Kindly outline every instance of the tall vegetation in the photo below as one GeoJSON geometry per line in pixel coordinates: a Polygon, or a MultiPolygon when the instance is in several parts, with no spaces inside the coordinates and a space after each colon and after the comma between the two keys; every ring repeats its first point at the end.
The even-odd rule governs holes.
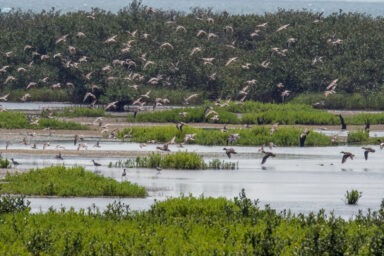
{"type": "MultiPolygon", "coordinates": [[[[330,81],[339,78],[336,92],[370,94],[383,92],[384,66],[384,36],[382,32],[383,17],[373,17],[357,13],[336,13],[321,18],[321,22],[313,23],[319,13],[283,10],[263,15],[231,15],[226,12],[218,13],[196,8],[188,14],[171,10],[153,12],[139,2],[135,1],[115,14],[95,8],[93,16],[83,11],[64,13],[54,10],[37,13],[16,11],[8,14],[0,14],[0,48],[4,52],[13,52],[7,56],[2,54],[0,58],[0,66],[10,66],[1,78],[3,84],[8,75],[13,75],[17,80],[7,82],[1,89],[2,93],[24,90],[28,82],[38,82],[36,90],[45,90],[61,98],[62,90],[73,101],[80,102],[86,92],[91,91],[92,85],[100,86],[93,91],[100,102],[119,101],[119,105],[130,103],[148,89],[178,92],[179,101],[171,103],[180,103],[186,91],[207,92],[205,96],[211,99],[230,97],[234,100],[240,99],[239,90],[250,80],[257,80],[248,89],[248,98],[253,100],[283,102],[281,94],[285,89],[292,92],[285,100],[305,92],[318,93],[324,91],[330,81]],[[207,39],[208,35],[195,36],[200,29],[218,36],[207,39]],[[268,22],[266,27],[251,37],[257,25],[268,22]],[[201,57],[214,58],[213,65],[205,65],[201,57]],[[153,86],[148,83],[151,77],[159,77],[159,83],[153,86]],[[271,48],[289,49],[282,54],[276,54],[271,48]],[[61,82],[61,88],[54,90],[50,89],[51,84],[61,82]],[[322,62],[311,64],[315,56],[323,56],[322,62]],[[226,67],[226,61],[232,57],[239,57],[236,61],[226,67]],[[106,40],[115,35],[117,42],[108,44],[106,40]],[[193,47],[201,47],[201,51],[191,56],[193,47]],[[285,30],[275,32],[283,24],[290,24],[285,30]],[[263,61],[269,61],[268,69],[259,65],[263,61]],[[56,43],[59,38],[68,34],[64,42],[56,43]],[[140,74],[143,78],[129,76],[130,72],[140,74]],[[39,82],[41,78],[49,76],[48,83],[39,82]],[[28,72],[17,72],[18,67],[25,67],[28,72]],[[246,63],[252,63],[247,70],[240,66],[246,63]],[[174,47],[160,47],[166,41],[174,47]],[[139,84],[137,91],[127,85],[139,84]],[[122,60],[121,64],[113,65],[112,60],[122,60]],[[79,62],[84,55],[88,57],[87,62],[79,62]],[[101,70],[107,65],[111,65],[110,71],[101,70]],[[233,26],[233,32],[229,29],[223,30],[227,26],[233,26]],[[342,40],[340,44],[332,44],[337,39],[342,40]],[[24,50],[25,45],[32,45],[31,49],[24,50]],[[61,53],[62,57],[52,58],[57,53],[61,53]],[[49,55],[48,59],[41,59],[41,55],[49,55]],[[156,63],[144,66],[148,60],[156,63]],[[89,80],[84,75],[93,72],[89,80]],[[216,72],[215,80],[208,77],[216,72]],[[76,48],[69,53],[69,45],[76,48]],[[186,30],[176,29],[180,24],[186,30]],[[78,36],[78,32],[84,33],[86,37],[78,36]],[[277,87],[277,83],[282,83],[285,87],[277,87]],[[212,18],[214,22],[207,22],[207,18],[212,18]],[[297,39],[288,43],[289,38],[297,39]],[[66,86],[67,81],[74,84],[66,86]],[[137,31],[135,34],[126,33],[137,31]]],[[[39,94],[33,93],[32,100],[39,94]]],[[[152,101],[156,96],[150,95],[152,101]]]]}
{"type": "MultiPolygon", "coordinates": [[[[272,142],[279,146],[295,146],[299,145],[299,138],[303,130],[291,127],[281,127],[270,135],[270,127],[264,126],[260,126],[250,129],[229,129],[229,131],[225,133],[215,129],[205,129],[189,127],[184,127],[182,132],[178,130],[173,126],[168,126],[164,127],[138,127],[126,128],[122,131],[118,133],[118,137],[123,138],[126,134],[130,133],[130,140],[136,142],[145,142],[154,140],[160,143],[164,143],[169,141],[176,135],[176,143],[180,143],[183,142],[185,134],[196,134],[193,141],[188,141],[188,143],[194,143],[202,145],[226,145],[228,137],[231,133],[237,133],[241,137],[235,141],[232,145],[266,145],[272,142]]],[[[331,140],[326,135],[311,131],[307,137],[305,144],[309,146],[322,146],[331,145],[331,140]]]]}
{"type": "MultiPolygon", "coordinates": [[[[264,210],[259,207],[257,200],[253,201],[242,192],[239,197],[233,199],[184,196],[157,202],[149,209],[141,212],[131,211],[129,206],[119,202],[112,203],[103,211],[93,207],[77,212],[72,209],[51,210],[46,213],[29,214],[27,207],[12,207],[12,202],[7,203],[6,211],[0,211],[0,254],[5,255],[177,255],[356,255],[381,255],[384,250],[383,211],[375,212],[368,211],[365,216],[361,212],[352,219],[346,220],[336,216],[332,213],[328,215],[322,210],[316,213],[294,215],[289,210],[278,213],[267,205],[264,210]]],[[[0,210],[3,204],[0,200],[0,210]]]]}

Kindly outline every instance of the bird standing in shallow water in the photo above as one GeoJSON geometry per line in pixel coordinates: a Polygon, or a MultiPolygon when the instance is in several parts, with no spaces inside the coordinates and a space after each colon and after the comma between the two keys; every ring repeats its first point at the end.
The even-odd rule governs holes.
{"type": "Polygon", "coordinates": [[[158,165],[156,168],[156,169],[158,172],[159,175],[162,170],[162,167],[161,169],[158,165]]]}
{"type": "Polygon", "coordinates": [[[368,154],[370,153],[374,153],[375,151],[375,150],[369,147],[363,147],[361,148],[365,150],[364,153],[365,160],[368,160],[368,154]]]}
{"type": "Polygon", "coordinates": [[[96,162],[93,160],[92,161],[95,167],[97,167],[101,166],[101,164],[96,162]]]}
{"type": "Polygon", "coordinates": [[[12,163],[15,167],[16,166],[21,164],[13,159],[15,158],[11,158],[12,163]]]}

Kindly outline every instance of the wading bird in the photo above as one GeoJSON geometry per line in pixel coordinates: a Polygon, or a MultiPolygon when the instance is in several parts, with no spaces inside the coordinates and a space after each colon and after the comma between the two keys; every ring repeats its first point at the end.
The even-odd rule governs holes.
{"type": "Polygon", "coordinates": [[[311,131],[306,129],[303,133],[300,134],[300,147],[304,147],[304,144],[307,136],[310,132],[311,131]]]}

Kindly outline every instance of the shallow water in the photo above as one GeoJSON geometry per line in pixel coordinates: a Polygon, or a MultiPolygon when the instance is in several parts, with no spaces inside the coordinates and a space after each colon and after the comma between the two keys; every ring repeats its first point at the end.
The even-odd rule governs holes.
{"type": "MultiPolygon", "coordinates": [[[[383,153],[376,145],[377,152],[369,155],[369,161],[363,159],[363,151],[360,146],[343,146],[339,147],[322,147],[310,148],[288,147],[277,147],[273,149],[277,156],[268,160],[263,168],[260,163],[262,155],[257,152],[259,147],[234,147],[238,153],[230,161],[239,162],[239,169],[234,171],[222,170],[189,171],[177,170],[162,170],[160,174],[154,169],[134,168],[127,170],[127,180],[145,186],[149,192],[149,197],[145,199],[121,199],[121,201],[129,204],[132,209],[140,210],[149,208],[154,199],[161,200],[171,196],[175,196],[192,194],[196,196],[203,194],[207,196],[232,198],[238,195],[242,188],[246,189],[247,196],[253,199],[260,199],[261,205],[269,204],[278,210],[289,209],[296,213],[307,213],[324,208],[329,212],[334,210],[337,215],[347,218],[357,214],[358,210],[378,209],[381,201],[384,196],[384,180],[383,153]],[[345,191],[355,189],[363,192],[363,196],[360,200],[358,206],[348,206],[343,202],[345,191]],[[340,151],[348,151],[357,155],[353,161],[348,160],[345,164],[341,164],[341,156],[340,151]]],[[[9,154],[5,153],[5,157],[13,157],[18,161],[22,163],[21,167],[25,168],[49,166],[53,164],[63,164],[67,166],[80,165],[91,171],[95,171],[105,176],[121,181],[122,168],[107,168],[108,163],[127,159],[116,157],[101,157],[94,160],[104,165],[95,169],[89,157],[67,157],[64,150],[64,161],[55,160],[52,156],[36,156],[25,154],[9,154]]],[[[33,211],[46,210],[51,206],[58,208],[63,205],[67,208],[72,206],[76,209],[89,207],[93,204],[102,209],[109,203],[113,202],[117,198],[29,198],[33,211]]],[[[208,155],[204,159],[208,161],[213,158],[229,161],[221,147],[212,147],[189,145],[183,150],[194,151],[208,155]]],[[[136,151],[140,149],[137,143],[122,143],[104,142],[102,149],[113,148],[119,150],[136,151]]],[[[154,150],[156,145],[150,145],[142,149],[149,152],[154,150]]],[[[173,145],[169,147],[173,151],[182,150],[173,145]]]]}

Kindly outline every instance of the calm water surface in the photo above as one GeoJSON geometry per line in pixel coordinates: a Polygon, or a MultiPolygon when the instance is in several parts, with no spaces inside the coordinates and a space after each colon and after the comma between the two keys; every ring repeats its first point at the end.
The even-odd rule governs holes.
{"type": "MultiPolygon", "coordinates": [[[[155,169],[137,168],[128,169],[127,180],[145,186],[149,192],[149,197],[145,199],[121,199],[121,201],[129,204],[131,208],[139,210],[148,209],[155,199],[162,200],[182,194],[198,196],[202,194],[206,196],[234,198],[244,187],[248,196],[253,199],[260,199],[261,205],[269,204],[278,210],[289,209],[296,213],[307,213],[324,208],[327,212],[334,211],[337,215],[347,218],[357,214],[359,209],[366,212],[368,208],[378,209],[381,201],[384,196],[384,173],[383,158],[384,152],[378,149],[376,153],[370,155],[368,161],[364,160],[362,149],[358,146],[344,147],[328,147],[308,148],[282,147],[274,148],[273,152],[277,153],[277,157],[268,160],[263,168],[260,163],[262,155],[258,152],[258,147],[234,147],[238,153],[230,161],[239,162],[239,169],[234,171],[222,170],[187,171],[183,170],[163,170],[159,175],[155,169]],[[363,196],[359,202],[359,206],[348,206],[343,201],[345,190],[356,189],[363,192],[363,196]],[[356,158],[342,165],[340,151],[349,151],[356,154],[356,158]]],[[[8,154],[3,151],[8,158],[13,157],[22,164],[22,168],[40,167],[49,166],[53,164],[63,164],[67,166],[80,165],[87,169],[115,179],[121,181],[122,168],[107,168],[109,162],[116,162],[127,158],[108,157],[94,159],[104,166],[95,169],[89,157],[67,157],[64,150],[64,161],[55,160],[52,156],[36,156],[25,154],[8,154]]],[[[70,198],[62,199],[28,198],[32,203],[32,211],[46,210],[51,206],[57,208],[62,207],[87,208],[94,204],[102,209],[108,204],[118,199],[110,198],[70,198]]],[[[188,151],[203,152],[211,156],[203,159],[207,161],[215,158],[228,161],[221,147],[209,147],[192,145],[187,147],[188,151]]],[[[103,149],[114,148],[118,150],[135,151],[140,149],[137,143],[118,143],[106,142],[101,144],[103,149]]],[[[156,145],[150,145],[142,149],[149,152],[154,150],[156,145]]],[[[172,151],[181,150],[174,146],[170,146],[172,151]]],[[[73,147],[68,142],[67,149],[73,147]]]]}

